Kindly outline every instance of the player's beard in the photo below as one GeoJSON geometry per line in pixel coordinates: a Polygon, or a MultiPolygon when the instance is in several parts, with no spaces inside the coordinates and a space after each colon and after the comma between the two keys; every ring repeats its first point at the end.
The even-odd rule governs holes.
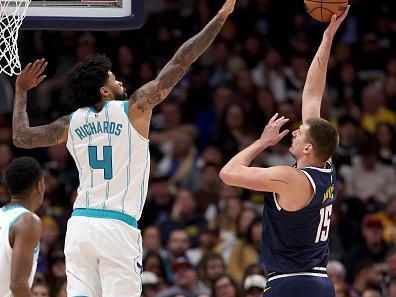
{"type": "Polygon", "coordinates": [[[123,88],[123,91],[117,94],[115,94],[114,99],[114,100],[119,101],[123,101],[128,99],[128,96],[126,92],[125,88],[123,88]]]}

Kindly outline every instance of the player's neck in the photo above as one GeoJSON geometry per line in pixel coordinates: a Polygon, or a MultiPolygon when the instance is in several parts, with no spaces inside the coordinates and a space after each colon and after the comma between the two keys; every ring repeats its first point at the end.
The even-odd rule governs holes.
{"type": "Polygon", "coordinates": [[[34,199],[33,199],[30,197],[24,197],[20,195],[18,196],[13,196],[11,197],[11,201],[6,205],[9,206],[21,206],[33,212],[35,211],[35,206],[34,199]]]}
{"type": "Polygon", "coordinates": [[[297,168],[311,167],[324,168],[326,167],[326,162],[322,162],[305,157],[300,158],[302,159],[297,160],[297,168]]]}

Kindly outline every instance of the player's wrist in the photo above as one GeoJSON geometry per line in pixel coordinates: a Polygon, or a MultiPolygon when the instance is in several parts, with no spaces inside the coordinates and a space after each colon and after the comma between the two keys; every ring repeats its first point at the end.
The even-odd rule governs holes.
{"type": "Polygon", "coordinates": [[[27,89],[17,85],[15,88],[15,92],[16,98],[20,98],[18,97],[23,96],[27,94],[27,89]]]}
{"type": "Polygon", "coordinates": [[[258,139],[255,143],[263,149],[267,148],[268,147],[269,147],[271,142],[267,139],[259,138],[261,139],[258,139]]]}

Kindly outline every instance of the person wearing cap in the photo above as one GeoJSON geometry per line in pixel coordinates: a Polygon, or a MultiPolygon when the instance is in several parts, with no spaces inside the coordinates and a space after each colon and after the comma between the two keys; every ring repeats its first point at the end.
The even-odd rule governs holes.
{"type": "Polygon", "coordinates": [[[243,285],[244,289],[244,297],[261,297],[266,286],[267,281],[265,277],[261,275],[257,274],[256,274],[248,276],[245,280],[243,285]]]}
{"type": "Polygon", "coordinates": [[[193,266],[189,260],[185,257],[179,257],[172,262],[172,269],[174,273],[174,285],[166,289],[155,297],[172,297],[176,295],[182,295],[186,297],[197,297],[202,294],[209,294],[209,290],[202,282],[198,281],[197,275],[195,270],[193,266]]]}
{"type": "Polygon", "coordinates": [[[154,297],[159,293],[161,289],[160,285],[160,281],[156,274],[152,272],[148,271],[144,271],[142,274],[142,297],[154,297]]]}
{"type": "MultiPolygon", "coordinates": [[[[364,217],[362,221],[361,230],[363,238],[363,241],[358,243],[353,246],[347,255],[345,261],[347,270],[349,274],[352,270],[353,266],[357,263],[362,259],[368,259],[374,262],[383,262],[388,249],[388,247],[383,239],[383,229],[384,231],[382,220],[376,215],[369,214],[364,217]]],[[[352,275],[348,275],[349,280],[352,275]]]]}

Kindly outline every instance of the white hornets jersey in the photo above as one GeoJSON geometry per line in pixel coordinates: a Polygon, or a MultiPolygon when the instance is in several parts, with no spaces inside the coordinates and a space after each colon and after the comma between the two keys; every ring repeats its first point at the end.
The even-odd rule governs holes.
{"type": "MultiPolygon", "coordinates": [[[[5,206],[0,209],[0,297],[10,297],[12,296],[10,288],[11,270],[12,253],[12,249],[9,242],[9,230],[18,219],[23,215],[31,212],[22,206],[14,205],[12,206],[5,206]]],[[[29,286],[31,286],[33,281],[34,275],[36,271],[39,248],[37,247],[34,252],[33,258],[32,269],[29,279],[29,286]]]]}
{"type": "Polygon", "coordinates": [[[78,170],[80,183],[74,208],[87,208],[116,211],[130,215],[137,220],[140,218],[146,197],[148,184],[148,178],[150,169],[149,142],[136,131],[131,124],[128,117],[128,101],[105,101],[103,109],[98,112],[91,107],[81,108],[70,115],[70,125],[68,134],[67,147],[74,159],[78,170]]]}

